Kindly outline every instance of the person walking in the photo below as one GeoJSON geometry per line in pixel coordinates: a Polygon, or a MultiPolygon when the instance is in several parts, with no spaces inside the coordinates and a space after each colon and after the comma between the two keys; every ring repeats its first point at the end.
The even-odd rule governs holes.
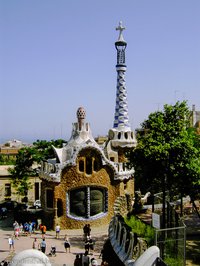
{"type": "Polygon", "coordinates": [[[46,249],[46,242],[44,237],[41,242],[40,247],[42,252],[45,253],[46,249]]]}
{"type": "Polygon", "coordinates": [[[90,259],[88,255],[88,251],[86,251],[83,257],[83,266],[89,266],[90,262],[90,259]]]}
{"type": "Polygon", "coordinates": [[[41,223],[40,228],[42,234],[42,238],[44,238],[46,233],[46,226],[42,224],[41,223]]]}
{"type": "Polygon", "coordinates": [[[88,254],[89,252],[90,247],[89,236],[87,236],[85,242],[85,253],[87,250],[88,254]]]}
{"type": "Polygon", "coordinates": [[[67,236],[65,235],[64,243],[64,247],[67,254],[67,250],[69,249],[69,253],[70,253],[70,249],[71,245],[69,240],[67,236]]]}
{"type": "Polygon", "coordinates": [[[38,249],[39,248],[39,244],[36,237],[35,239],[34,237],[34,240],[32,246],[33,249],[38,249]]]}
{"type": "Polygon", "coordinates": [[[10,252],[12,248],[13,252],[15,250],[14,247],[14,239],[11,235],[8,239],[9,249],[10,252]]]}
{"type": "Polygon", "coordinates": [[[30,237],[33,231],[32,224],[33,223],[29,222],[29,233],[30,237]]]}
{"type": "Polygon", "coordinates": [[[79,254],[77,254],[75,259],[74,262],[74,266],[82,266],[82,262],[80,257],[79,254]]]}
{"type": "Polygon", "coordinates": [[[20,223],[19,228],[19,236],[21,236],[22,235],[24,230],[23,231],[23,227],[22,223],[20,223]]]}
{"type": "Polygon", "coordinates": [[[60,225],[57,224],[55,229],[56,233],[56,239],[59,239],[60,235],[60,225]]]}

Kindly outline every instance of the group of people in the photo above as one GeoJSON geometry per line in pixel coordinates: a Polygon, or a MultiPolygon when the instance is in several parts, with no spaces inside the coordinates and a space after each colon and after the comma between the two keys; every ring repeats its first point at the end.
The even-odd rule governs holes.
{"type": "MultiPolygon", "coordinates": [[[[83,253],[77,254],[74,261],[74,266],[94,266],[98,265],[98,264],[97,260],[93,257],[91,259],[89,255],[93,255],[94,254],[88,252],[95,250],[94,249],[94,242],[92,238],[91,237],[91,229],[90,224],[86,224],[83,228],[84,242],[85,252],[83,253]]],[[[25,236],[29,234],[31,237],[31,233],[35,230],[36,226],[35,226],[34,222],[24,223],[24,225],[20,224],[16,221],[15,220],[13,224],[14,234],[9,236],[8,240],[9,246],[9,250],[15,250],[14,241],[14,239],[19,237],[20,233],[25,232],[25,236]]],[[[47,246],[45,238],[46,228],[45,224],[40,224],[38,228],[40,229],[42,235],[40,240],[35,237],[32,243],[32,247],[33,249],[37,249],[44,253],[46,253],[47,246]]],[[[70,252],[71,244],[69,239],[67,235],[65,235],[64,238],[64,248],[66,253],[70,252]]],[[[60,239],[60,232],[61,230],[60,225],[57,224],[55,229],[56,233],[55,237],[57,238],[55,239],[60,239]]],[[[56,257],[56,245],[52,246],[49,255],[55,255],[56,257]]]]}
{"type": "Polygon", "coordinates": [[[28,222],[30,223],[26,222],[24,224],[20,223],[20,224],[16,221],[14,221],[13,225],[14,233],[14,237],[18,239],[18,237],[24,233],[26,234],[24,235],[30,235],[35,232],[36,226],[36,222],[34,221],[30,222],[32,221],[28,222]]]}
{"type": "Polygon", "coordinates": [[[85,251],[85,253],[83,254],[77,254],[75,259],[74,262],[74,266],[90,266],[88,265],[94,266],[98,266],[98,263],[96,259],[94,258],[90,259],[88,252],[89,251],[85,251]]]}
{"type": "Polygon", "coordinates": [[[44,254],[46,251],[46,243],[45,238],[42,238],[41,242],[38,242],[37,238],[35,237],[33,241],[32,246],[33,249],[37,249],[42,251],[44,254]]]}
{"type": "Polygon", "coordinates": [[[93,251],[94,249],[94,242],[91,236],[91,229],[90,224],[86,224],[85,226],[84,224],[83,231],[83,239],[85,243],[85,252],[88,252],[89,255],[89,251],[93,251]]]}

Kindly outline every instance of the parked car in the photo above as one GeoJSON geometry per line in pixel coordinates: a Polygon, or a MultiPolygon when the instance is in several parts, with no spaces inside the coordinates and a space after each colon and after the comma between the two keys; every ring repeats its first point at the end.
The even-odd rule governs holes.
{"type": "Polygon", "coordinates": [[[0,205],[0,219],[3,219],[7,217],[7,208],[5,207],[1,207],[0,205]]]}
{"type": "Polygon", "coordinates": [[[0,205],[2,207],[4,207],[8,210],[13,210],[18,206],[18,202],[14,201],[3,201],[5,202],[1,202],[0,205]]]}
{"type": "Polygon", "coordinates": [[[41,201],[40,200],[36,200],[34,203],[34,207],[37,208],[41,208],[41,201]]]}
{"type": "Polygon", "coordinates": [[[28,209],[28,206],[24,203],[17,203],[19,204],[15,207],[15,211],[19,210],[20,211],[24,211],[28,209]]]}

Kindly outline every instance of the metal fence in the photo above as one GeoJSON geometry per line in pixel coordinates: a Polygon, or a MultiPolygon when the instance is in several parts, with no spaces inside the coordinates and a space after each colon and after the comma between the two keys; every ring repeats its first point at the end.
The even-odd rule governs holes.
{"type": "MultiPolygon", "coordinates": [[[[156,246],[158,246],[160,250],[160,256],[164,262],[168,265],[173,266],[185,266],[186,264],[186,256],[185,252],[186,248],[186,227],[182,220],[180,218],[178,214],[175,209],[177,207],[173,204],[175,203],[170,203],[167,199],[166,201],[166,205],[165,216],[164,222],[165,220],[165,226],[161,226],[162,229],[155,228],[155,242],[156,246]]],[[[158,204],[158,200],[162,205],[162,197],[156,195],[155,198],[156,203],[158,204]]],[[[161,218],[163,215],[162,210],[160,210],[161,218]]]]}
{"type": "Polygon", "coordinates": [[[186,229],[184,225],[183,227],[179,227],[162,229],[156,229],[155,232],[155,236],[156,246],[158,246],[160,250],[160,256],[162,259],[167,265],[174,266],[183,266],[185,265],[185,261],[186,237],[186,229]]]}

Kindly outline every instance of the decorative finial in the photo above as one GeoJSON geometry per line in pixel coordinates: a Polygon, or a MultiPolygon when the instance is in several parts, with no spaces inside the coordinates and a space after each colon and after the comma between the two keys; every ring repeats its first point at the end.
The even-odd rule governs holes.
{"type": "Polygon", "coordinates": [[[118,41],[123,42],[125,42],[122,34],[123,30],[125,30],[125,27],[122,26],[122,20],[121,22],[120,20],[119,25],[120,26],[116,27],[116,30],[119,30],[119,36],[118,41]]]}

